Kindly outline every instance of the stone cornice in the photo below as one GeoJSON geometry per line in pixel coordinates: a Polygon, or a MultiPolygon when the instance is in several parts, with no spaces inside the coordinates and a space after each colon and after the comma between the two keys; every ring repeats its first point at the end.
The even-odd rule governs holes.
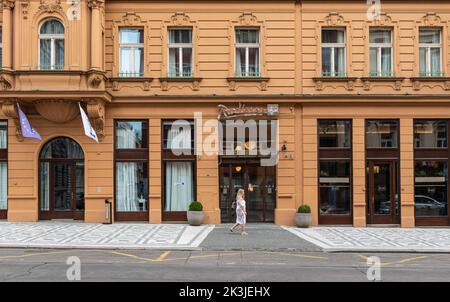
{"type": "Polygon", "coordinates": [[[92,9],[98,9],[103,7],[105,2],[104,0],[88,0],[88,7],[90,7],[92,9]]]}
{"type": "Polygon", "coordinates": [[[15,1],[13,0],[2,0],[2,8],[5,9],[5,8],[8,9],[13,9],[15,5],[15,1]]]}

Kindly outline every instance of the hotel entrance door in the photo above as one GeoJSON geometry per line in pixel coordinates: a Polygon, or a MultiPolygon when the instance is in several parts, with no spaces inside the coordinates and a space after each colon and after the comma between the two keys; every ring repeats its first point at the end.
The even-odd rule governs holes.
{"type": "Polygon", "coordinates": [[[232,208],[232,204],[235,199],[237,191],[240,189],[245,189],[245,197],[248,215],[247,222],[274,222],[274,214],[276,194],[275,173],[275,166],[265,167],[261,167],[259,161],[236,161],[232,163],[223,163],[220,167],[220,196],[221,222],[235,222],[235,209],[232,208]]]}

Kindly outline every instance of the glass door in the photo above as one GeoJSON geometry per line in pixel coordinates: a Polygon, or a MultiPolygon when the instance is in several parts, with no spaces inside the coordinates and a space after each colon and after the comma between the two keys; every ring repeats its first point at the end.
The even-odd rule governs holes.
{"type": "Polygon", "coordinates": [[[367,180],[368,184],[367,196],[368,198],[368,215],[367,220],[369,224],[397,224],[400,222],[399,213],[399,202],[397,174],[397,163],[394,161],[369,161],[367,166],[368,174],[367,180]]]}

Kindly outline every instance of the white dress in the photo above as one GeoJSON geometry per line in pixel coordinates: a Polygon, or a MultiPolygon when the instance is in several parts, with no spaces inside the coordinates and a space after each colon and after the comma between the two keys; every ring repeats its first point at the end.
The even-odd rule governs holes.
{"type": "Polygon", "coordinates": [[[246,216],[244,212],[244,211],[246,204],[245,200],[241,199],[236,201],[236,223],[238,224],[245,225],[246,223],[246,216]]]}

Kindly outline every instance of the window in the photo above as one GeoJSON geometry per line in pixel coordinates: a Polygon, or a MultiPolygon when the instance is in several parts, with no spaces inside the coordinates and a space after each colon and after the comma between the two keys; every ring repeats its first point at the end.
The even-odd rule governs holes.
{"type": "Polygon", "coordinates": [[[179,216],[175,213],[180,212],[185,213],[188,209],[189,205],[195,198],[195,168],[196,158],[194,152],[194,121],[190,120],[180,120],[174,121],[166,119],[163,123],[163,152],[164,184],[164,203],[163,207],[165,220],[176,220],[179,216]]]}
{"type": "Polygon", "coordinates": [[[415,165],[415,216],[448,216],[448,201],[447,197],[448,183],[448,165],[447,161],[437,160],[416,160],[415,165]]]}
{"type": "Polygon", "coordinates": [[[319,141],[320,148],[351,148],[351,121],[327,120],[320,120],[319,123],[319,141]]]}
{"type": "Polygon", "coordinates": [[[192,63],[193,54],[192,37],[192,29],[169,29],[169,77],[191,77],[193,72],[192,63]]]}
{"type": "Polygon", "coordinates": [[[441,29],[420,29],[419,34],[419,46],[420,76],[442,76],[442,53],[441,46],[442,48],[441,37],[441,29]]]}
{"type": "Polygon", "coordinates": [[[414,121],[414,144],[415,148],[427,148],[432,149],[447,148],[448,144],[447,139],[447,121],[414,121]]]}
{"type": "Polygon", "coordinates": [[[260,56],[260,45],[259,30],[255,29],[236,29],[236,76],[241,77],[260,77],[260,68],[259,64],[260,56]]]}
{"type": "Polygon", "coordinates": [[[53,19],[49,19],[51,20],[44,21],[41,25],[39,33],[39,69],[44,70],[60,70],[64,69],[64,32],[65,30],[63,24],[59,20],[53,19]]]}
{"type": "Polygon", "coordinates": [[[398,122],[396,121],[370,120],[366,122],[366,148],[397,148],[398,144],[398,122]]]}
{"type": "Polygon", "coordinates": [[[351,202],[350,169],[350,161],[339,161],[335,160],[331,161],[327,160],[320,160],[320,174],[319,178],[320,188],[320,215],[349,215],[351,211],[350,206],[351,202]]]}
{"type": "Polygon", "coordinates": [[[148,220],[148,125],[148,121],[130,120],[124,120],[120,121],[115,121],[115,173],[116,183],[115,187],[116,213],[117,220],[148,220]]]}
{"type": "MultiPolygon", "coordinates": [[[[6,211],[7,209],[8,184],[7,177],[7,121],[0,121],[0,211],[6,211]]],[[[3,215],[0,215],[1,218],[6,218],[1,216],[3,215]]]]}
{"type": "Polygon", "coordinates": [[[2,48],[3,50],[2,41],[2,27],[0,27],[0,67],[2,67],[2,48]]]}
{"type": "Polygon", "coordinates": [[[346,76],[346,56],[345,29],[322,29],[322,72],[323,76],[346,76]]]}
{"type": "Polygon", "coordinates": [[[141,29],[122,28],[120,31],[120,66],[119,77],[139,77],[143,76],[144,72],[144,39],[143,30],[141,29]]]}
{"type": "Polygon", "coordinates": [[[393,75],[393,60],[392,33],[391,29],[370,29],[370,76],[377,77],[389,77],[393,75]]]}

